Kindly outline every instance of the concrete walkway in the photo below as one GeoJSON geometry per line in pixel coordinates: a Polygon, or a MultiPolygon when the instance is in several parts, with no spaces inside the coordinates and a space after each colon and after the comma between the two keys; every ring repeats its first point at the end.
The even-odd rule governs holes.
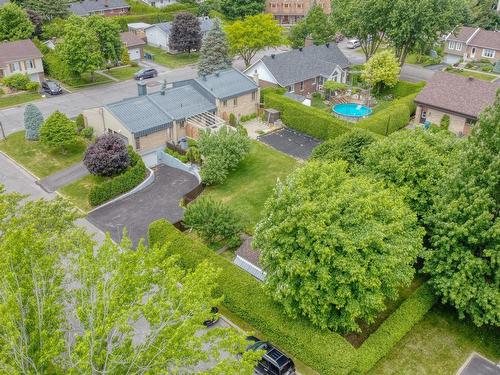
{"type": "Polygon", "coordinates": [[[58,189],[88,175],[89,172],[82,162],[81,162],[68,168],[51,175],[37,182],[44,190],[50,193],[54,192],[58,189]]]}

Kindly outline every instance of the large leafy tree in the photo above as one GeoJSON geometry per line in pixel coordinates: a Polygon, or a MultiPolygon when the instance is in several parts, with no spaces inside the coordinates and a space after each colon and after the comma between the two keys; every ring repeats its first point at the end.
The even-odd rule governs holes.
{"type": "Polygon", "coordinates": [[[362,79],[371,86],[376,88],[378,92],[384,87],[392,87],[397,84],[400,71],[400,67],[394,53],[390,50],[385,50],[377,53],[368,60],[362,73],[362,79]]]}
{"type": "Polygon", "coordinates": [[[386,299],[397,299],[399,287],[409,285],[414,275],[413,263],[422,249],[423,230],[418,226],[415,214],[410,210],[397,191],[385,188],[370,178],[349,176],[346,162],[322,163],[313,161],[290,175],[284,183],[278,183],[273,195],[266,203],[262,219],[256,227],[255,246],[261,249],[261,261],[267,273],[266,289],[275,300],[283,305],[286,312],[293,317],[303,315],[320,327],[347,332],[359,330],[359,324],[361,320],[371,323],[380,311],[384,310],[386,299]]]}
{"type": "Polygon", "coordinates": [[[202,39],[200,23],[197,17],[190,13],[184,12],[176,15],[172,24],[169,41],[169,46],[173,51],[186,52],[190,53],[193,50],[198,50],[201,49],[202,39]]]}
{"type": "Polygon", "coordinates": [[[229,19],[234,20],[239,18],[243,18],[250,15],[255,15],[259,14],[263,12],[265,8],[265,0],[220,0],[220,11],[229,19]]]}
{"type": "Polygon", "coordinates": [[[431,224],[432,234],[432,249],[428,251],[424,270],[431,275],[430,282],[443,301],[449,303],[457,309],[461,317],[469,315],[477,326],[487,325],[500,326],[500,135],[500,97],[495,104],[481,115],[470,136],[465,143],[461,154],[455,158],[456,162],[449,175],[440,186],[441,194],[437,197],[431,224]]]}
{"type": "Polygon", "coordinates": [[[230,47],[233,53],[241,57],[247,67],[251,64],[251,61],[258,51],[270,47],[277,47],[285,43],[285,39],[283,35],[284,29],[274,20],[270,14],[260,14],[253,16],[249,16],[242,20],[236,21],[226,27],[226,31],[230,47]]]}
{"type": "Polygon", "coordinates": [[[25,137],[28,140],[38,140],[39,138],[40,129],[44,121],[43,115],[35,104],[30,103],[25,107],[24,116],[24,126],[26,130],[25,137]]]}
{"type": "Polygon", "coordinates": [[[105,61],[115,63],[119,62],[122,56],[123,44],[120,38],[120,25],[113,18],[94,15],[87,18],[86,23],[87,28],[95,33],[98,39],[102,56],[105,61]]]}
{"type": "Polygon", "coordinates": [[[15,4],[8,3],[3,6],[0,6],[0,41],[12,41],[32,38],[35,28],[28,15],[22,8],[15,4]]]}
{"type": "Polygon", "coordinates": [[[23,0],[22,4],[24,8],[33,10],[36,13],[41,16],[44,21],[49,21],[56,18],[60,18],[64,17],[68,15],[68,7],[67,2],[59,0],[23,0]]]}
{"type": "Polygon", "coordinates": [[[290,38],[292,42],[292,47],[297,48],[303,46],[307,36],[311,37],[315,45],[325,44],[330,41],[334,33],[329,17],[325,14],[323,9],[320,5],[316,4],[311,7],[311,8],[303,20],[302,20],[292,27],[290,34],[290,38]]]}
{"type": "Polygon", "coordinates": [[[500,14],[497,10],[497,0],[469,0],[470,11],[468,15],[468,20],[467,24],[474,25],[490,30],[494,30],[499,27],[500,23],[500,14]]]}
{"type": "Polygon", "coordinates": [[[207,34],[204,40],[201,50],[201,57],[198,66],[199,74],[208,74],[231,67],[232,61],[229,51],[229,46],[225,32],[222,30],[219,19],[215,19],[212,29],[207,34]]]}
{"type": "Polygon", "coordinates": [[[64,153],[67,147],[75,143],[77,139],[77,128],[75,122],[71,121],[66,115],[58,111],[56,111],[47,118],[41,127],[40,132],[40,141],[44,144],[52,148],[59,148],[64,153]]]}

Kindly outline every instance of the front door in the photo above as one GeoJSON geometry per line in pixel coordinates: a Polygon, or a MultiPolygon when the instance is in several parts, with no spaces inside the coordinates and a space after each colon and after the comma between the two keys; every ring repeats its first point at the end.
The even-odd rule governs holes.
{"type": "Polygon", "coordinates": [[[426,120],[427,109],[422,107],[420,114],[420,116],[419,123],[424,124],[426,120]]]}

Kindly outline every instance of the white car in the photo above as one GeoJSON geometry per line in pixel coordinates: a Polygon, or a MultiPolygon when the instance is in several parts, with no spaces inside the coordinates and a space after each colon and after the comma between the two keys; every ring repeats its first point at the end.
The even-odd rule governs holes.
{"type": "Polygon", "coordinates": [[[360,43],[358,39],[352,39],[347,42],[347,48],[352,49],[354,49],[360,47],[360,43]]]}

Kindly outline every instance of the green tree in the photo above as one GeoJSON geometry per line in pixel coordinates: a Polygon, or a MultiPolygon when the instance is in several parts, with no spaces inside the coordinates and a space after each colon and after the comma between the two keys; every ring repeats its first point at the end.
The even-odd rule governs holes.
{"type": "Polygon", "coordinates": [[[120,26],[113,18],[94,15],[86,18],[86,27],[96,34],[100,47],[101,55],[106,62],[118,63],[122,57],[122,51],[125,49],[120,38],[120,26]]]}
{"type": "Polygon", "coordinates": [[[370,58],[365,65],[361,78],[371,86],[376,88],[378,93],[383,87],[392,87],[397,84],[400,71],[400,66],[393,52],[389,50],[385,50],[377,53],[370,58]]]}
{"type": "Polygon", "coordinates": [[[263,12],[265,8],[265,0],[220,0],[220,11],[229,19],[233,20],[246,17],[247,16],[255,15],[259,14],[263,12]]]}
{"type": "Polygon", "coordinates": [[[427,252],[424,270],[431,276],[430,282],[443,301],[449,303],[457,309],[460,317],[468,315],[477,326],[488,325],[500,327],[500,146],[500,98],[497,98],[495,104],[481,114],[479,121],[474,127],[471,135],[465,143],[460,155],[456,159],[450,173],[440,186],[440,193],[436,200],[431,223],[431,238],[432,248],[427,252]]]}
{"type": "Polygon", "coordinates": [[[184,12],[186,13],[180,13],[176,15],[172,23],[169,41],[169,48],[174,51],[185,52],[189,53],[193,50],[200,50],[202,43],[202,39],[200,23],[197,17],[190,13],[184,12]]]}
{"type": "Polygon", "coordinates": [[[466,24],[470,26],[474,25],[489,30],[494,30],[499,27],[500,23],[500,14],[496,8],[498,3],[497,0],[469,0],[468,3],[469,7],[470,7],[466,24]]]}
{"type": "Polygon", "coordinates": [[[28,15],[22,8],[15,4],[8,3],[0,7],[0,41],[13,41],[17,40],[28,39],[32,37],[35,30],[35,28],[28,15]]]}
{"type": "Polygon", "coordinates": [[[75,143],[77,139],[77,131],[76,124],[72,121],[64,114],[58,111],[56,111],[47,118],[40,129],[40,141],[48,146],[52,148],[60,148],[62,152],[65,152],[65,148],[75,143]]]}
{"type": "Polygon", "coordinates": [[[283,305],[286,312],[292,317],[305,316],[318,326],[344,332],[358,331],[360,320],[371,323],[380,311],[384,310],[386,299],[397,299],[399,288],[410,285],[415,271],[412,266],[422,248],[423,230],[418,226],[416,218],[397,191],[385,188],[370,178],[349,176],[346,162],[324,163],[312,161],[293,173],[284,183],[278,182],[273,195],[266,203],[262,218],[256,227],[255,246],[261,249],[261,262],[267,273],[265,286],[267,291],[275,300],[283,305]]]}
{"type": "Polygon", "coordinates": [[[261,14],[253,16],[249,16],[242,20],[236,21],[226,27],[226,31],[230,47],[233,54],[238,55],[244,60],[246,67],[250,65],[252,59],[259,50],[271,47],[277,47],[285,43],[285,39],[283,35],[284,29],[274,20],[270,14],[261,14]]]}
{"type": "Polygon", "coordinates": [[[67,2],[59,0],[23,0],[23,5],[25,9],[30,9],[36,13],[41,16],[44,22],[50,21],[56,18],[63,18],[69,14],[67,2]]]}
{"type": "Polygon", "coordinates": [[[314,44],[317,45],[325,44],[331,40],[334,33],[329,17],[324,12],[323,8],[319,5],[315,3],[311,8],[303,20],[302,20],[291,28],[290,38],[294,48],[302,47],[305,41],[305,37],[310,36],[312,39],[314,44]]]}
{"type": "Polygon", "coordinates": [[[212,29],[209,31],[204,39],[203,45],[201,49],[201,55],[198,67],[199,74],[208,74],[231,67],[232,63],[232,59],[229,52],[229,46],[225,32],[222,30],[219,19],[215,19],[212,29]]]}
{"type": "Polygon", "coordinates": [[[28,140],[38,140],[40,135],[40,129],[44,121],[43,115],[42,114],[36,105],[30,103],[25,107],[24,116],[24,126],[26,130],[25,137],[28,140]]]}

